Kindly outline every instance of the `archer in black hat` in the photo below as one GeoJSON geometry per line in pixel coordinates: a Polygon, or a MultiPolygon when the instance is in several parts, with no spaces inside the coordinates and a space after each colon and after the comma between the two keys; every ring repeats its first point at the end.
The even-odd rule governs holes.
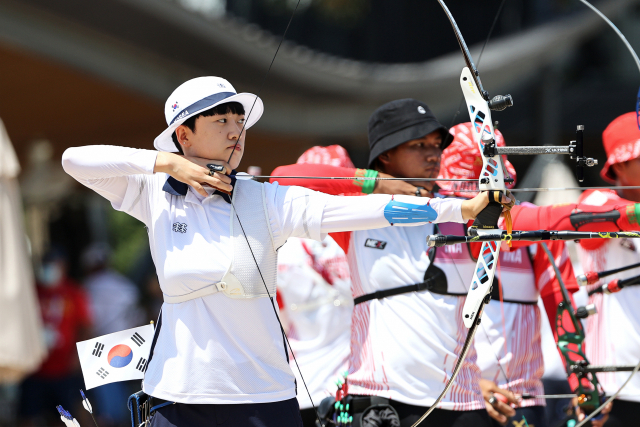
{"type": "MultiPolygon", "coordinates": [[[[384,104],[375,111],[369,119],[368,128],[368,135],[370,150],[369,161],[368,165],[370,169],[399,178],[407,177],[418,178],[437,178],[439,171],[442,151],[450,142],[450,136],[446,127],[439,123],[427,105],[420,101],[413,99],[400,99],[384,104]]],[[[431,190],[435,183],[426,181],[424,182],[411,182],[416,186],[431,190]]],[[[426,196],[424,190],[421,195],[426,196]]]]}

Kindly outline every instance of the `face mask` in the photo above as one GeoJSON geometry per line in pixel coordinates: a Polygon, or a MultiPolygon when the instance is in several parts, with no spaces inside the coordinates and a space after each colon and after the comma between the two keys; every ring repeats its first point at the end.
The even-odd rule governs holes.
{"type": "Polygon", "coordinates": [[[53,263],[44,264],[41,268],[39,275],[39,279],[40,283],[43,287],[50,288],[56,286],[60,281],[62,277],[62,269],[57,263],[53,262],[53,263]]]}

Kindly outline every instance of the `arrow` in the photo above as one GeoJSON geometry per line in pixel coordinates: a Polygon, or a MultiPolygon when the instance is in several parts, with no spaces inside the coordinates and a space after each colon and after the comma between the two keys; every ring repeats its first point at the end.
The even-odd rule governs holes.
{"type": "MultiPolygon", "coordinates": [[[[387,177],[349,177],[303,176],[289,176],[267,175],[251,175],[239,172],[236,176],[237,179],[311,179],[334,180],[353,180],[376,181],[436,182],[468,182],[477,183],[478,179],[429,178],[409,178],[387,177]]],[[[640,189],[640,186],[590,186],[586,187],[549,187],[517,188],[508,190],[513,193],[520,192],[539,192],[568,191],[575,190],[579,191],[592,190],[608,190],[631,189],[640,189]]],[[[450,191],[480,192],[485,190],[462,188],[457,188],[453,187],[450,191]]],[[[514,181],[511,179],[504,179],[507,184],[514,181]]]]}
{"type": "Polygon", "coordinates": [[[238,173],[235,178],[242,179],[314,179],[337,180],[358,180],[381,181],[409,181],[407,182],[416,181],[427,182],[446,181],[469,182],[477,182],[477,179],[461,179],[421,178],[408,178],[386,177],[335,177],[313,176],[283,176],[261,175],[251,175],[242,173],[238,173]]]}
{"type": "Polygon", "coordinates": [[[66,426],[69,427],[80,427],[80,425],[76,419],[72,417],[73,416],[60,405],[59,404],[56,408],[61,416],[61,419],[66,426]]]}
{"type": "Polygon", "coordinates": [[[623,288],[629,286],[640,285],[640,276],[636,276],[631,278],[623,279],[616,279],[606,284],[600,286],[588,292],[588,296],[598,293],[610,294],[619,292],[623,288]]]}
{"type": "Polygon", "coordinates": [[[534,241],[575,240],[599,238],[607,239],[618,238],[640,238],[640,232],[634,231],[608,232],[589,232],[555,231],[539,230],[537,231],[514,231],[510,233],[506,231],[494,234],[487,234],[472,236],[446,235],[436,234],[427,237],[427,243],[429,247],[439,247],[447,245],[454,245],[460,243],[485,242],[506,241],[534,241]]]}
{"type": "Polygon", "coordinates": [[[636,263],[627,266],[609,270],[598,272],[589,272],[576,276],[576,280],[577,280],[580,286],[584,286],[594,284],[601,278],[621,272],[623,272],[635,268],[640,267],[640,263],[636,263]]]}
{"type": "Polygon", "coordinates": [[[84,409],[88,411],[90,413],[96,427],[99,427],[95,418],[92,411],[92,407],[89,400],[84,393],[82,389],[80,389],[80,393],[82,397],[82,402],[84,409]]]}
{"type": "Polygon", "coordinates": [[[540,398],[547,399],[558,399],[573,398],[578,396],[575,394],[566,394],[538,395],[534,395],[527,393],[523,393],[520,397],[520,398],[525,400],[532,399],[536,399],[540,398]]]}

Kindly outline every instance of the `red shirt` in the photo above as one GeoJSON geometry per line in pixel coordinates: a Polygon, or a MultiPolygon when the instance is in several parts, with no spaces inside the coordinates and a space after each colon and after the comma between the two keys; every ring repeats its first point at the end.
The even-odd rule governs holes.
{"type": "Polygon", "coordinates": [[[80,340],[80,330],[84,327],[89,327],[91,323],[88,300],[80,286],[70,279],[64,279],[61,285],[51,288],[38,286],[38,295],[49,353],[36,375],[49,378],[63,377],[73,371],[78,364],[78,358],[76,348],[76,342],[80,340]]]}

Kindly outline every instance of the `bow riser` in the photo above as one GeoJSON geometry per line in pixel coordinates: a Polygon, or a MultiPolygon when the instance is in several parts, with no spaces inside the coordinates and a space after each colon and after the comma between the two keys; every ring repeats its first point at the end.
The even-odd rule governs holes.
{"type": "Polygon", "coordinates": [[[483,166],[479,178],[479,189],[483,191],[488,190],[505,190],[504,175],[502,164],[502,160],[499,155],[489,157],[485,155],[485,143],[495,141],[495,133],[492,120],[491,111],[487,102],[483,97],[474,80],[470,68],[464,67],[460,77],[460,82],[463,94],[467,105],[471,123],[473,123],[472,129],[474,137],[474,141],[478,144],[483,161],[483,166]]]}
{"type": "MultiPolygon", "coordinates": [[[[488,302],[487,299],[491,292],[495,273],[496,272],[501,243],[499,242],[483,242],[476,266],[470,289],[467,295],[463,309],[463,322],[466,328],[471,328],[483,305],[488,302]]],[[[502,230],[496,230],[498,233],[502,230]]]]}
{"type": "Polygon", "coordinates": [[[585,336],[584,331],[580,322],[574,315],[572,307],[565,302],[561,302],[558,307],[556,318],[556,329],[558,336],[558,340],[557,345],[564,359],[567,371],[568,380],[573,391],[577,394],[579,401],[579,405],[583,407],[586,411],[592,411],[600,402],[599,384],[596,376],[592,373],[585,373],[573,370],[571,366],[579,366],[580,364],[589,365],[588,361],[584,352],[584,342],[585,336]],[[567,326],[571,325],[572,332],[567,326]]]}
{"type": "MultiPolygon", "coordinates": [[[[498,190],[505,191],[504,174],[500,155],[490,156],[485,155],[485,144],[495,142],[495,135],[490,108],[476,84],[470,69],[466,66],[462,71],[460,78],[460,84],[469,112],[474,140],[478,145],[483,161],[483,165],[478,181],[480,190],[498,190]]],[[[500,249],[500,242],[483,242],[472,281],[463,309],[463,322],[468,329],[472,326],[482,307],[490,294],[497,266],[500,249]]],[[[503,231],[495,227],[494,229],[477,229],[478,235],[499,234],[503,231]]]]}

